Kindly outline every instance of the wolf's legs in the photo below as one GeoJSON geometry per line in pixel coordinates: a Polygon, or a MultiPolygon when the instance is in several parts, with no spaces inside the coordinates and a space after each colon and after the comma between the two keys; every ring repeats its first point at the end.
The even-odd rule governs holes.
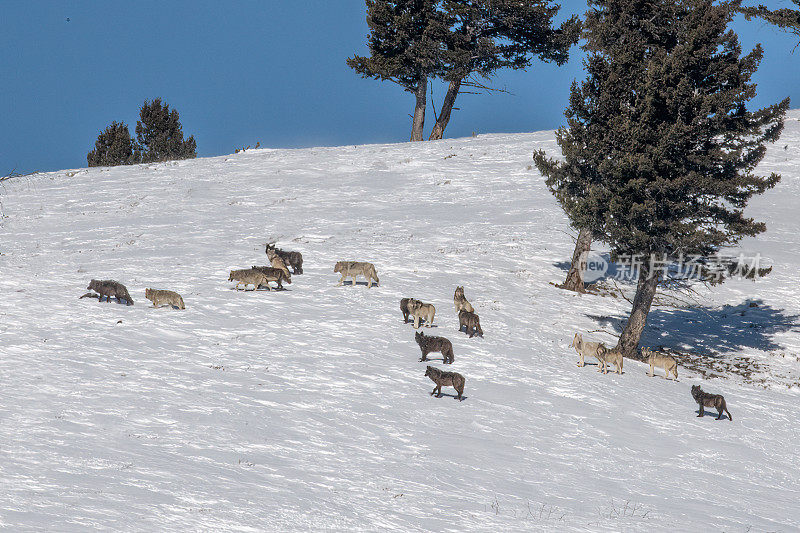
{"type": "Polygon", "coordinates": [[[698,417],[703,417],[704,415],[704,407],[702,403],[700,403],[699,412],[698,417]]]}
{"type": "Polygon", "coordinates": [[[582,353],[580,353],[580,359],[578,365],[580,367],[581,367],[585,366],[584,359],[584,354],[582,353]]]}

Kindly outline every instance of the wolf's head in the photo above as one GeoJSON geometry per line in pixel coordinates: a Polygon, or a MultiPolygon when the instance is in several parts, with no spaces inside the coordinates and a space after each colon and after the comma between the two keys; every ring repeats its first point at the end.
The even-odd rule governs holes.
{"type": "Polygon", "coordinates": [[[704,393],[699,385],[693,385],[691,389],[691,393],[693,397],[696,400],[704,393]]]}
{"type": "Polygon", "coordinates": [[[145,295],[146,299],[150,299],[152,295],[152,289],[150,288],[146,288],[145,291],[145,295]]]}
{"type": "Polygon", "coordinates": [[[99,285],[99,281],[94,279],[92,279],[89,284],[87,288],[89,290],[96,290],[96,286],[97,288],[99,285]]]}
{"type": "Polygon", "coordinates": [[[227,281],[233,281],[234,279],[234,271],[230,271],[229,280],[227,281]]]}
{"type": "Polygon", "coordinates": [[[415,332],[415,341],[419,344],[422,342],[425,336],[424,333],[420,332],[415,332]]]}
{"type": "Polygon", "coordinates": [[[337,262],[334,268],[334,272],[337,273],[342,271],[343,266],[343,262],[339,261],[341,262],[337,262]]]}
{"type": "Polygon", "coordinates": [[[576,333],[573,340],[572,345],[576,350],[579,350],[581,345],[582,345],[582,338],[581,334],[577,333],[576,333]]]}
{"type": "Polygon", "coordinates": [[[437,369],[431,366],[427,366],[425,375],[426,377],[430,377],[435,375],[437,369]]]}

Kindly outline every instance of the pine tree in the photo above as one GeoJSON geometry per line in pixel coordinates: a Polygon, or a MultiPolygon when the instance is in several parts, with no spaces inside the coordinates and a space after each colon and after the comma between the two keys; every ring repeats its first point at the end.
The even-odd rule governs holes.
{"type": "Polygon", "coordinates": [[[800,39],[800,0],[791,0],[797,7],[797,9],[787,8],[783,8],[772,10],[763,5],[755,7],[745,7],[740,10],[748,21],[756,17],[761,18],[774,25],[784,30],[796,34],[800,39]]]}
{"type": "Polygon", "coordinates": [[[446,25],[443,15],[437,8],[438,0],[366,0],[367,20],[370,31],[368,38],[369,56],[355,56],[347,60],[347,64],[364,77],[392,81],[415,95],[415,109],[413,117],[411,141],[422,141],[427,99],[428,79],[440,73],[442,68],[441,54],[446,25]]]}
{"type": "Polygon", "coordinates": [[[565,161],[548,160],[540,151],[535,158],[550,187],[575,227],[588,229],[594,238],[609,244],[613,257],[636,255],[644,257],[631,313],[616,347],[627,357],[634,357],[661,274],[649,258],[673,258],[696,255],[707,256],[765,230],[765,225],[743,215],[748,199],[778,184],[780,175],[758,176],[752,173],[765,154],[765,144],[779,139],[789,100],[752,112],[745,107],[757,92],[751,80],[763,56],[760,45],[743,57],[736,33],[727,28],[741,2],[714,3],[707,0],[592,0],[585,24],[587,80],[573,84],[566,114],[569,127],[560,129],[557,136],[565,161]]]}
{"type": "Polygon", "coordinates": [[[196,158],[196,143],[193,135],[184,140],[178,112],[174,109],[170,110],[169,105],[163,104],[160,98],[156,98],[151,102],[145,101],[140,110],[140,119],[137,123],[136,130],[138,147],[142,150],[142,162],[148,162],[196,158]]]}
{"type": "Polygon", "coordinates": [[[102,166],[110,166],[125,165],[137,162],[133,144],[128,127],[124,122],[119,122],[113,121],[104,131],[100,132],[95,143],[95,148],[87,154],[87,162],[89,167],[102,166]]]}
{"type": "Polygon", "coordinates": [[[577,42],[580,32],[580,22],[575,15],[555,29],[551,23],[561,7],[549,1],[535,2],[520,2],[516,0],[443,0],[441,8],[446,15],[445,22],[449,24],[442,60],[444,64],[440,77],[449,84],[440,112],[429,139],[441,139],[462,86],[468,86],[491,90],[472,76],[488,79],[500,68],[525,69],[530,66],[533,58],[562,65],[569,59],[569,48],[577,42]]]}

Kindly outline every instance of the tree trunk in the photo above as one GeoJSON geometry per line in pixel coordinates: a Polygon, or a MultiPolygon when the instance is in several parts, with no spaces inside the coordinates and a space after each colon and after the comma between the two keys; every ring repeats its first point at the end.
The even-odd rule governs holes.
{"type": "Polygon", "coordinates": [[[462,81],[463,80],[459,79],[455,81],[450,81],[442,106],[440,114],[436,122],[430,135],[429,140],[443,139],[444,130],[449,122],[452,110],[457,96],[459,92],[462,81]]]}
{"type": "Polygon", "coordinates": [[[427,76],[422,76],[419,81],[415,93],[416,103],[413,117],[412,128],[411,141],[424,141],[423,131],[424,129],[425,114],[427,102],[426,98],[427,94],[427,76]]]}
{"type": "Polygon", "coordinates": [[[586,263],[590,249],[592,240],[590,231],[586,229],[580,229],[572,259],[571,266],[564,283],[561,288],[578,292],[585,293],[584,286],[583,275],[586,268],[586,263]]]}
{"type": "Polygon", "coordinates": [[[660,270],[650,275],[648,267],[642,266],[639,273],[639,279],[631,313],[620,337],[616,349],[625,357],[639,359],[637,350],[650,308],[656,292],[660,274],[660,270]]]}

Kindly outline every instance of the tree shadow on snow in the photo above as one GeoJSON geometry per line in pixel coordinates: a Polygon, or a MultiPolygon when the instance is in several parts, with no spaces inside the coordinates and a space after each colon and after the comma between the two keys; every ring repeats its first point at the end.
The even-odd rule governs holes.
{"type": "MultiPolygon", "coordinates": [[[[745,349],[755,349],[765,351],[777,350],[784,348],[773,341],[774,335],[789,331],[800,332],[800,316],[790,314],[783,310],[773,308],[759,300],[755,300],[756,307],[751,307],[751,301],[746,301],[736,305],[727,305],[721,308],[694,307],[690,308],[653,308],[648,315],[646,326],[641,338],[641,346],[661,346],[678,350],[700,351],[707,354],[739,351],[745,349]]],[[[617,334],[621,334],[628,316],[606,317],[587,315],[602,326],[611,326],[617,334]]]]}

